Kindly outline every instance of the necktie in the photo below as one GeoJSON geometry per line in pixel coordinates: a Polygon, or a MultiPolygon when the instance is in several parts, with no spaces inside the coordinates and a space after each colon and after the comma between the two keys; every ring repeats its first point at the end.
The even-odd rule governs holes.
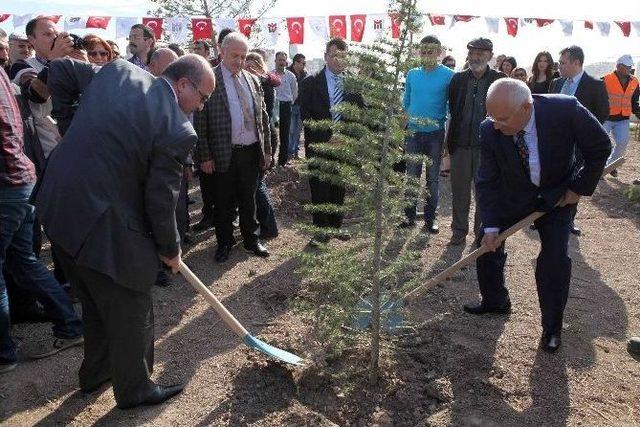
{"type": "MultiPolygon", "coordinates": [[[[341,76],[335,75],[334,78],[334,90],[332,98],[334,107],[340,104],[343,100],[344,96],[343,81],[341,76]]],[[[339,121],[341,117],[341,114],[337,112],[332,112],[333,121],[339,121]]]]}
{"type": "Polygon", "coordinates": [[[530,177],[529,156],[529,150],[526,144],[524,138],[525,132],[526,131],[522,130],[517,133],[516,138],[514,143],[519,156],[523,167],[528,177],[530,177]]]}
{"type": "Polygon", "coordinates": [[[561,90],[561,94],[569,95],[571,92],[571,88],[573,84],[573,79],[571,78],[567,78],[569,79],[566,79],[561,90]]]}
{"type": "Polygon", "coordinates": [[[251,100],[248,98],[246,93],[240,81],[240,75],[233,75],[233,81],[239,101],[240,101],[242,112],[243,118],[243,122],[245,129],[252,129],[255,125],[255,123],[250,104],[251,100]]]}

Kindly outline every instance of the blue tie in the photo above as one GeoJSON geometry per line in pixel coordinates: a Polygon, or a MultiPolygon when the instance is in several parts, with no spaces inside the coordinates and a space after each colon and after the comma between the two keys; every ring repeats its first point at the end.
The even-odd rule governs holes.
{"type": "MultiPolygon", "coordinates": [[[[344,95],[343,82],[341,76],[335,75],[334,78],[334,90],[332,98],[333,100],[333,107],[339,105],[343,101],[344,95]]],[[[337,112],[332,112],[333,121],[339,121],[341,118],[341,114],[337,112]]]]}
{"type": "Polygon", "coordinates": [[[570,95],[571,95],[571,88],[573,84],[573,79],[569,78],[567,78],[564,83],[561,90],[561,94],[570,95]]]}

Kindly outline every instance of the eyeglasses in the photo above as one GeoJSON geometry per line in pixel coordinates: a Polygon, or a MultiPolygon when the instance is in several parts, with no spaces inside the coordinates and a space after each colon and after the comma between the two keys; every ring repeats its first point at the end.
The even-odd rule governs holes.
{"type": "Polygon", "coordinates": [[[108,57],[109,53],[106,51],[88,51],[87,54],[90,57],[95,57],[99,56],[103,58],[104,58],[108,57]]]}
{"type": "Polygon", "coordinates": [[[196,91],[197,91],[201,98],[201,103],[204,104],[209,100],[210,96],[211,95],[206,95],[200,91],[200,90],[196,84],[190,79],[187,79],[196,91]]]}

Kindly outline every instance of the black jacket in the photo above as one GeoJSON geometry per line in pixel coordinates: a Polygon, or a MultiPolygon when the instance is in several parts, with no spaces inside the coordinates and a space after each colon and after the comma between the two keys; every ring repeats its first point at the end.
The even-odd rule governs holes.
{"type": "MultiPolygon", "coordinates": [[[[455,137],[456,133],[461,121],[464,108],[464,103],[466,99],[468,81],[472,76],[472,71],[470,69],[455,73],[450,83],[449,90],[449,100],[450,122],[448,127],[447,142],[448,150],[450,154],[454,153],[457,147],[458,142],[455,137]]],[[[489,81],[489,85],[499,78],[507,77],[504,73],[492,69],[487,66],[487,74],[489,81]]]]}
{"type": "MultiPolygon", "coordinates": [[[[603,81],[593,78],[585,72],[581,78],[575,93],[575,98],[595,116],[601,124],[609,118],[609,104],[607,91],[603,81]]],[[[549,89],[549,93],[560,93],[566,78],[557,78],[552,81],[549,89]]]]}

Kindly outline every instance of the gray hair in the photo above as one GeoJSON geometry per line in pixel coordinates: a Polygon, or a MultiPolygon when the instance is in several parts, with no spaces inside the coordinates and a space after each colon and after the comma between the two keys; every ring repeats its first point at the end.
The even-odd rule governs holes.
{"type": "Polygon", "coordinates": [[[160,57],[165,55],[169,55],[178,59],[178,55],[171,49],[164,47],[154,50],[150,57],[149,62],[149,63],[154,62],[160,59],[160,57]]]}
{"type": "Polygon", "coordinates": [[[226,36],[223,40],[221,46],[222,49],[226,49],[230,44],[235,43],[241,43],[248,48],[249,44],[247,37],[243,34],[237,31],[233,31],[226,36]]]}
{"type": "Polygon", "coordinates": [[[511,103],[510,105],[515,106],[521,105],[525,103],[534,103],[530,89],[523,81],[511,78],[502,78],[493,82],[488,89],[487,94],[487,100],[491,99],[494,95],[496,93],[506,92],[511,103]]]}
{"type": "Polygon", "coordinates": [[[205,75],[206,74],[213,75],[213,71],[209,63],[201,56],[194,54],[186,54],[170,64],[161,75],[175,82],[182,78],[187,78],[196,85],[200,85],[205,75]]]}

